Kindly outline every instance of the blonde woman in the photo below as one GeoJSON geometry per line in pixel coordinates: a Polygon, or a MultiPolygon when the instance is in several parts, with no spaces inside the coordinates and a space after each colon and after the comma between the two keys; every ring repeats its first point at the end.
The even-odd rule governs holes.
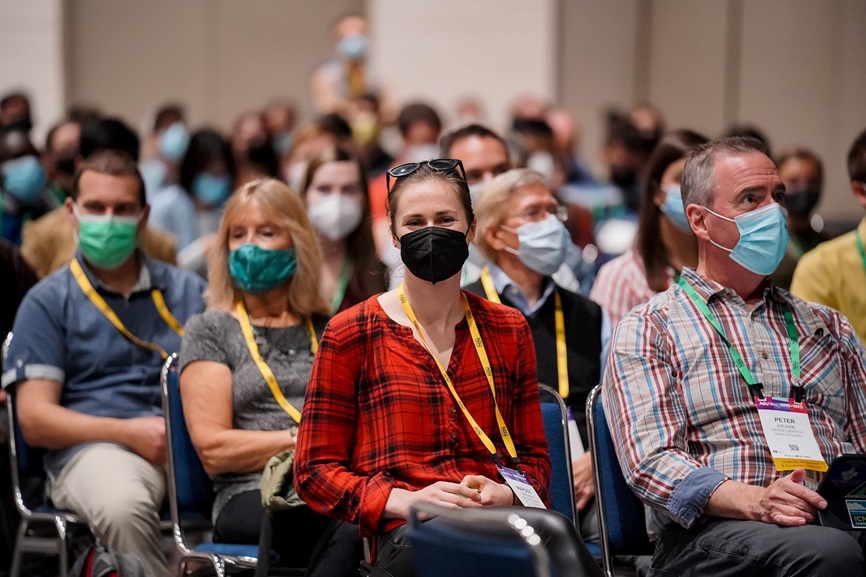
{"type": "MultiPolygon", "coordinates": [[[[271,521],[274,532],[271,547],[279,553],[282,565],[307,566],[311,552],[322,535],[330,535],[329,520],[304,506],[281,512],[269,520],[262,507],[260,492],[261,471],[272,456],[293,447],[313,358],[329,310],[319,291],[320,256],[318,242],[299,197],[279,181],[268,179],[251,181],[238,189],[227,203],[209,262],[208,310],[187,322],[180,357],[180,385],[189,432],[205,468],[213,479],[216,495],[213,512],[214,540],[235,543],[259,543],[261,523],[271,521]]],[[[333,566],[322,574],[341,574],[333,566]]],[[[267,559],[267,549],[259,557],[267,559]]]]}

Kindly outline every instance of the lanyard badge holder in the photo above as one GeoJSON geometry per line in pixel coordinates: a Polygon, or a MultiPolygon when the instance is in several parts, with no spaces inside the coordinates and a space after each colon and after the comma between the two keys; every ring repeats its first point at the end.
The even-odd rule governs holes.
{"type": "Polygon", "coordinates": [[[800,378],[801,373],[799,341],[790,306],[785,302],[784,313],[788,336],[792,370],[791,398],[765,397],[763,393],[763,385],[756,379],[739,352],[727,338],[719,321],[692,286],[682,276],[678,282],[688,296],[714,328],[728,348],[735,365],[745,381],[756,404],[763,433],[771,453],[775,468],[779,471],[787,471],[799,468],[826,473],[828,468],[816,440],[809,420],[808,411],[804,402],[805,390],[800,378]]]}
{"type": "Polygon", "coordinates": [[[478,424],[462,401],[445,369],[439,360],[430,350],[420,325],[406,297],[403,282],[398,289],[398,296],[405,313],[414,327],[424,347],[433,358],[447,387],[476,434],[489,452],[501,476],[524,506],[546,508],[540,497],[529,482],[525,474],[520,470],[519,461],[514,443],[497,403],[491,366],[479,332],[467,300],[463,295],[465,316],[476,351],[485,373],[494,401],[494,408],[500,434],[509,454],[513,468],[505,466],[493,442],[478,424]]]}

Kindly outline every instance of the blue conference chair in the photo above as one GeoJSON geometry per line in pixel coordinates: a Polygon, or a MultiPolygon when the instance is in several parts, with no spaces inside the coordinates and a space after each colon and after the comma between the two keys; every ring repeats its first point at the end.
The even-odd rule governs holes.
{"type": "Polygon", "coordinates": [[[182,556],[178,573],[182,577],[186,574],[190,562],[209,563],[218,577],[224,577],[229,568],[251,568],[257,565],[258,545],[217,543],[208,540],[196,546],[190,545],[185,530],[208,528],[214,496],[211,480],[205,471],[189,436],[184,417],[178,379],[177,356],[175,352],[163,365],[161,376],[164,414],[166,425],[168,491],[174,541],[182,556]]]}
{"type": "Polygon", "coordinates": [[[567,421],[567,410],[564,403],[559,394],[546,385],[539,385],[539,389],[543,423],[548,446],[548,452],[551,463],[551,477],[549,488],[552,508],[562,514],[572,522],[576,522],[576,507],[573,488],[572,469],[567,421]]]}
{"type": "MultiPolygon", "coordinates": [[[[44,485],[45,475],[40,452],[27,445],[17,421],[14,394],[8,394],[6,403],[9,432],[8,446],[10,455],[10,470],[15,502],[20,518],[10,573],[10,577],[20,577],[25,554],[36,554],[58,556],[59,577],[67,577],[70,565],[70,544],[75,533],[89,531],[88,523],[70,512],[57,509],[48,501],[35,499],[31,496],[40,490],[25,491],[24,485],[39,488],[44,485]]],[[[2,345],[2,357],[4,361],[13,336],[10,332],[2,345]]]]}
{"type": "Polygon", "coordinates": [[[574,575],[601,576],[601,570],[583,545],[573,523],[559,513],[551,510],[517,507],[495,507],[451,510],[427,503],[415,503],[410,510],[408,538],[413,548],[413,556],[418,577],[498,577],[504,575],[511,577],[562,577],[574,575]],[[431,517],[431,521],[421,521],[431,517]]]}
{"type": "Polygon", "coordinates": [[[603,408],[600,384],[590,394],[587,400],[587,419],[595,485],[600,529],[602,540],[602,556],[606,577],[614,577],[614,556],[652,555],[653,547],[647,536],[644,505],[631,490],[626,482],[615,453],[613,442],[603,408]]]}

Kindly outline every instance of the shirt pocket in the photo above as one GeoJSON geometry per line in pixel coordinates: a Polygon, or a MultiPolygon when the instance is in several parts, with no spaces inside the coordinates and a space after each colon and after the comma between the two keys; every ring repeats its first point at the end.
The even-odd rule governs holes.
{"type": "Polygon", "coordinates": [[[822,407],[833,414],[844,412],[843,382],[840,367],[840,350],[839,343],[833,335],[826,334],[822,335],[811,335],[800,340],[801,381],[806,391],[805,397],[808,404],[814,404],[822,407]]]}

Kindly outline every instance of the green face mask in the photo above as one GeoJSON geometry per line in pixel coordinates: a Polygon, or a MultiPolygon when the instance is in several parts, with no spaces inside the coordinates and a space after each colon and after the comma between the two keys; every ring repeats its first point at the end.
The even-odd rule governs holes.
{"type": "Polygon", "coordinates": [[[73,204],[75,214],[79,222],[78,244],[86,260],[97,267],[107,269],[115,269],[125,262],[136,248],[137,241],[136,234],[141,217],[123,217],[108,215],[81,215],[73,204]]]}

